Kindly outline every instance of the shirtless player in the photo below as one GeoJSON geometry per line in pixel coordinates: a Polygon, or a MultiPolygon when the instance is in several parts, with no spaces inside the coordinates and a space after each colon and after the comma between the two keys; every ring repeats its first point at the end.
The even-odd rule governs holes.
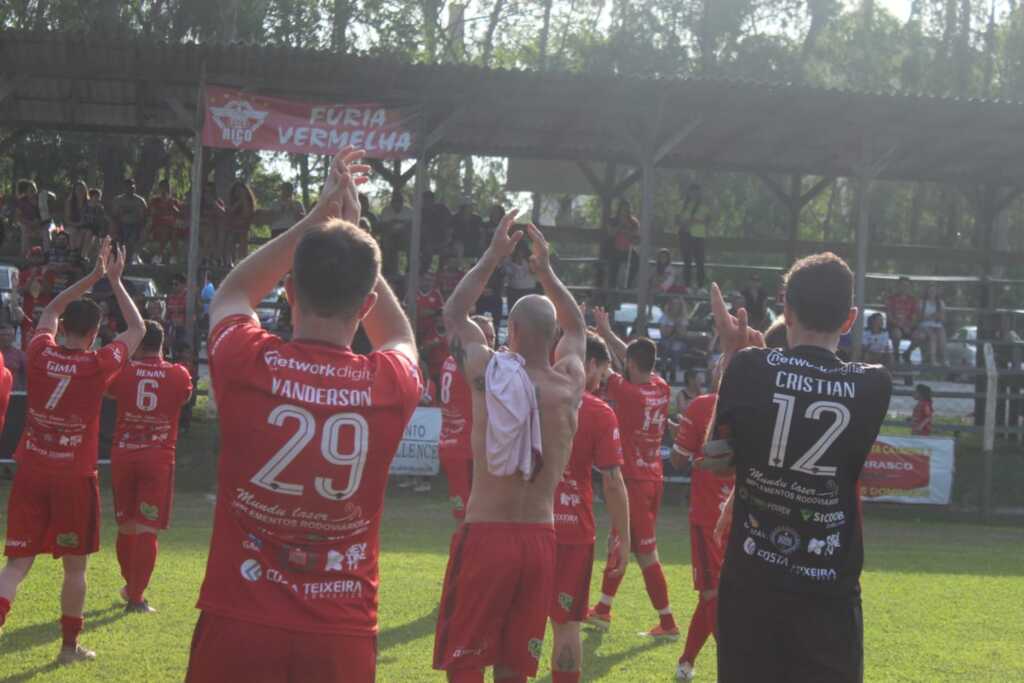
{"type": "Polygon", "coordinates": [[[493,666],[495,681],[522,681],[536,674],[554,587],[556,539],[553,527],[554,492],[569,459],[584,387],[585,322],[572,296],[552,271],[545,237],[532,224],[526,228],[532,243],[531,268],[547,296],[530,295],[518,300],[509,315],[509,355],[499,357],[488,346],[481,330],[468,316],[495,269],[525,235],[521,230],[509,233],[518,212],[512,211],[503,218],[486,253],[458,285],[443,310],[452,351],[473,391],[473,484],[464,524],[453,536],[435,641],[434,668],[448,671],[448,680],[458,683],[483,683],[485,667],[493,666]],[[501,477],[491,473],[502,458],[516,455],[487,448],[493,434],[501,428],[500,415],[489,410],[497,388],[484,377],[493,377],[492,368],[518,358],[523,364],[538,406],[542,458],[501,477]],[[558,327],[563,333],[551,361],[551,348],[558,327]]]}

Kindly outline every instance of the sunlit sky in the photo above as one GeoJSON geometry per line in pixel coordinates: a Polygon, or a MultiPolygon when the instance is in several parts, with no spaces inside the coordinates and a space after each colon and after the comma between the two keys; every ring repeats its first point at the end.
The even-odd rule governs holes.
{"type": "Polygon", "coordinates": [[[886,7],[890,13],[900,20],[904,20],[908,17],[910,12],[911,0],[880,0],[879,4],[886,7]]]}

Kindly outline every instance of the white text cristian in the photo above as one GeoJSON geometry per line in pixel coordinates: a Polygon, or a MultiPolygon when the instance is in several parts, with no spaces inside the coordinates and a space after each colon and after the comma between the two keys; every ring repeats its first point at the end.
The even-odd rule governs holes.
{"type": "Polygon", "coordinates": [[[810,393],[824,396],[842,398],[855,398],[856,383],[851,381],[837,381],[810,377],[780,370],[776,375],[775,384],[777,388],[806,393],[810,393]]]}

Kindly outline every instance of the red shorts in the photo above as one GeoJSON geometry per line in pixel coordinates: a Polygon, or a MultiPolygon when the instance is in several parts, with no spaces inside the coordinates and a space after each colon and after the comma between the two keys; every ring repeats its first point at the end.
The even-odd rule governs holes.
{"type": "Polygon", "coordinates": [[[371,683],[375,680],[376,660],[376,636],[350,636],[292,631],[201,612],[193,636],[185,683],[225,683],[231,681],[244,681],[248,683],[333,683],[340,681],[355,683],[371,683]]]}
{"type": "Polygon", "coordinates": [[[496,666],[530,677],[537,673],[555,581],[556,537],[552,526],[532,524],[467,523],[453,535],[435,637],[434,668],[446,670],[480,670],[489,666],[496,666]]]}
{"type": "Polygon", "coordinates": [[[471,490],[473,466],[472,457],[467,458],[461,455],[455,456],[447,454],[440,456],[440,463],[444,471],[447,480],[448,492],[452,507],[452,514],[455,519],[463,519],[471,490]]]}
{"type": "Polygon", "coordinates": [[[127,460],[113,459],[111,466],[112,489],[115,515],[118,523],[135,522],[142,525],[159,529],[168,529],[174,489],[174,462],[146,460],[146,456],[127,460]]]}
{"type": "Polygon", "coordinates": [[[594,544],[558,544],[555,569],[555,591],[550,613],[551,620],[560,624],[571,622],[581,622],[585,620],[589,605],[589,594],[595,550],[594,544]]]}
{"type": "Polygon", "coordinates": [[[700,592],[717,590],[724,557],[723,550],[713,538],[713,527],[690,525],[691,558],[693,569],[693,575],[694,589],[700,592]]]}
{"type": "Polygon", "coordinates": [[[656,527],[663,489],[663,482],[651,480],[625,480],[629,501],[631,552],[644,554],[653,552],[656,548],[656,527]]]}
{"type": "Polygon", "coordinates": [[[87,555],[99,551],[100,502],[97,475],[57,475],[30,472],[20,467],[16,472],[8,501],[8,519],[5,555],[9,557],[31,557],[49,552],[55,559],[67,555],[87,555]]]}

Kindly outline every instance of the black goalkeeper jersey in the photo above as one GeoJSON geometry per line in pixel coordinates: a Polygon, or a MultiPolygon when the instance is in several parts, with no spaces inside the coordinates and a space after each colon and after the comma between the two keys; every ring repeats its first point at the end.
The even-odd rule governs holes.
{"type": "Polygon", "coordinates": [[[885,367],[856,363],[845,363],[821,347],[799,347],[786,351],[775,349],[745,349],[736,355],[726,371],[719,394],[714,439],[729,438],[736,468],[734,514],[722,575],[723,582],[736,582],[742,586],[840,596],[858,593],[863,551],[857,480],[888,409],[892,381],[885,367]]]}

